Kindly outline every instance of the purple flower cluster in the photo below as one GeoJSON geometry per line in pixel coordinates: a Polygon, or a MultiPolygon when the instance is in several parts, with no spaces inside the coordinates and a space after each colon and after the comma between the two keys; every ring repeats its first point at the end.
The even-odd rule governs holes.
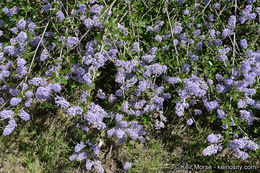
{"type": "Polygon", "coordinates": [[[90,171],[92,168],[93,166],[98,172],[103,173],[104,171],[104,170],[102,166],[100,161],[95,161],[87,160],[86,163],[86,169],[90,171]]]}
{"type": "Polygon", "coordinates": [[[42,86],[47,84],[47,82],[46,78],[36,77],[32,78],[31,80],[29,80],[28,84],[31,85],[38,86],[42,86]]]}
{"type": "Polygon", "coordinates": [[[209,135],[208,135],[207,139],[209,143],[215,143],[219,141],[221,137],[221,135],[219,134],[211,134],[209,135]]]}
{"type": "Polygon", "coordinates": [[[51,89],[52,88],[48,86],[46,87],[38,87],[36,93],[37,94],[35,94],[38,99],[48,99],[46,100],[51,99],[51,93],[52,95],[51,89]]]}
{"type": "Polygon", "coordinates": [[[60,92],[62,88],[60,84],[58,83],[56,83],[52,85],[52,90],[56,92],[60,92]]]}
{"type": "Polygon", "coordinates": [[[0,112],[0,117],[3,119],[8,119],[6,118],[12,119],[14,115],[14,111],[10,110],[4,110],[0,112]]]}
{"type": "Polygon", "coordinates": [[[15,121],[12,119],[10,119],[7,126],[4,128],[3,135],[6,136],[12,133],[17,125],[15,121]]]}
{"type": "Polygon", "coordinates": [[[92,13],[97,14],[101,14],[101,12],[103,8],[103,6],[102,5],[98,5],[96,4],[92,6],[90,10],[91,12],[92,13]]]}
{"type": "Polygon", "coordinates": [[[64,14],[60,11],[59,10],[56,14],[58,21],[61,22],[64,18],[65,20],[65,18],[64,14]]]}
{"type": "Polygon", "coordinates": [[[256,150],[259,148],[258,144],[257,144],[252,141],[247,137],[242,137],[244,138],[235,139],[231,141],[230,140],[229,146],[234,152],[234,154],[233,155],[238,158],[241,158],[243,160],[247,159],[249,156],[246,152],[241,149],[256,150]]]}
{"type": "Polygon", "coordinates": [[[123,168],[125,170],[129,170],[132,166],[131,162],[125,162],[123,168]]]}
{"type": "Polygon", "coordinates": [[[194,121],[191,119],[189,119],[186,121],[187,125],[192,125],[194,121]]]}
{"type": "Polygon", "coordinates": [[[71,116],[75,116],[76,114],[81,115],[83,113],[83,109],[79,106],[74,106],[67,109],[67,114],[71,116]]]}
{"type": "Polygon", "coordinates": [[[67,41],[67,44],[66,44],[68,48],[70,48],[77,44],[79,41],[78,37],[69,37],[67,41]]]}
{"type": "Polygon", "coordinates": [[[223,148],[224,147],[220,144],[212,144],[210,145],[203,150],[202,154],[205,156],[209,156],[215,154],[219,151],[221,151],[223,148]]]}
{"type": "Polygon", "coordinates": [[[228,54],[230,50],[230,48],[220,49],[220,48],[217,50],[219,55],[219,60],[222,61],[226,61],[228,59],[226,54],[228,54]]]}
{"type": "Polygon", "coordinates": [[[184,101],[186,100],[182,100],[180,101],[176,100],[175,103],[176,103],[175,110],[176,115],[180,117],[183,116],[184,112],[184,110],[188,108],[189,106],[189,104],[184,101]]]}
{"type": "Polygon", "coordinates": [[[30,119],[30,115],[25,111],[23,110],[18,114],[21,119],[25,121],[31,120],[30,119]]]}
{"type": "Polygon", "coordinates": [[[106,128],[106,124],[103,122],[103,118],[107,116],[107,114],[100,106],[93,103],[91,103],[88,107],[88,112],[85,114],[84,119],[89,123],[87,124],[92,125],[93,128],[97,128],[98,130],[102,130],[106,128]]]}
{"type": "Polygon", "coordinates": [[[143,142],[145,140],[143,136],[144,135],[147,133],[143,130],[143,126],[138,124],[136,121],[130,122],[128,123],[125,121],[120,120],[117,125],[117,126],[111,129],[107,130],[107,135],[110,136],[114,136],[118,138],[122,142],[126,140],[128,135],[132,140],[137,140],[137,139],[143,142]]]}
{"type": "Polygon", "coordinates": [[[56,96],[55,99],[55,103],[60,106],[62,107],[60,108],[68,108],[70,105],[71,104],[62,97],[58,96],[56,96]]]}
{"type": "Polygon", "coordinates": [[[13,97],[10,101],[11,106],[17,106],[22,100],[22,98],[19,98],[13,97]]]}
{"type": "Polygon", "coordinates": [[[44,49],[41,54],[40,57],[40,61],[44,61],[48,58],[49,54],[47,49],[44,49]]]}
{"type": "Polygon", "coordinates": [[[243,49],[247,49],[248,43],[247,45],[247,40],[246,39],[242,39],[241,41],[240,39],[240,45],[243,49]]]}
{"type": "Polygon", "coordinates": [[[242,24],[246,22],[246,20],[249,20],[250,21],[255,19],[257,15],[256,13],[251,13],[252,11],[252,5],[247,5],[244,9],[240,18],[239,17],[239,22],[242,24]]]}

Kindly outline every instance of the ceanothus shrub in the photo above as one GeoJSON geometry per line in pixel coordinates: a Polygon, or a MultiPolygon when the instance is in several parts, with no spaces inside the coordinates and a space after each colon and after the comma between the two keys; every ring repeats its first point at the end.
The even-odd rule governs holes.
{"type": "MultiPolygon", "coordinates": [[[[102,145],[101,141],[108,137],[118,140],[122,144],[131,140],[145,141],[147,122],[157,130],[171,126],[165,108],[174,108],[174,116],[185,119],[185,124],[192,128],[198,124],[203,124],[206,116],[209,124],[215,123],[219,128],[208,135],[201,155],[208,156],[220,153],[226,148],[231,149],[234,157],[244,160],[250,157],[249,151],[259,151],[259,144],[252,139],[260,134],[251,132],[259,126],[259,118],[256,112],[260,109],[259,96],[260,54],[258,49],[259,43],[255,40],[255,35],[259,34],[259,9],[254,1],[247,1],[244,9],[231,11],[232,5],[230,1],[216,3],[207,0],[202,3],[195,3],[183,0],[171,1],[164,1],[161,17],[157,15],[155,2],[147,2],[149,6],[154,5],[151,9],[143,4],[139,4],[146,12],[142,17],[134,11],[135,16],[125,17],[130,2],[106,2],[93,0],[87,1],[67,2],[66,6],[61,2],[43,0],[34,12],[30,10],[30,14],[37,13],[37,17],[29,18],[26,7],[18,6],[16,2],[0,3],[0,40],[0,115],[3,126],[2,134],[6,136],[11,134],[19,124],[18,119],[29,121],[33,115],[34,106],[38,103],[45,104],[57,109],[62,109],[67,116],[76,121],[75,126],[84,137],[79,141],[69,159],[73,161],[85,161],[85,168],[90,171],[94,169],[100,172],[105,172],[101,162],[98,158],[102,145]],[[176,18],[170,17],[168,5],[172,7],[172,14],[176,12],[176,18]],[[98,81],[104,78],[109,81],[112,91],[105,85],[107,81],[98,81]],[[250,34],[244,35],[248,28],[254,28],[250,34]],[[122,13],[117,13],[117,9],[122,9],[122,13]],[[218,16],[225,15],[225,19],[218,16]],[[110,64],[112,68],[105,68],[110,64]],[[80,97],[73,97],[77,93],[80,97]],[[200,14],[201,10],[204,16],[200,14]]],[[[132,166],[131,162],[125,162],[123,169],[128,171],[132,166]]]]}

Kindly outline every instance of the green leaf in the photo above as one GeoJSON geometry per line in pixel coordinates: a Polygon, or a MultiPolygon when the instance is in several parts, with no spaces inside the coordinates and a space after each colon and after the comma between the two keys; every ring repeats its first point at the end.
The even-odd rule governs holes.
{"type": "Polygon", "coordinates": [[[67,85],[67,80],[64,80],[62,81],[64,85],[67,85]]]}
{"type": "Polygon", "coordinates": [[[59,78],[62,80],[65,78],[61,75],[59,75],[59,78]]]}
{"type": "Polygon", "coordinates": [[[70,86],[72,87],[70,88],[74,88],[78,87],[74,84],[70,86]]]}
{"type": "Polygon", "coordinates": [[[87,96],[87,102],[91,102],[91,97],[87,96]]]}

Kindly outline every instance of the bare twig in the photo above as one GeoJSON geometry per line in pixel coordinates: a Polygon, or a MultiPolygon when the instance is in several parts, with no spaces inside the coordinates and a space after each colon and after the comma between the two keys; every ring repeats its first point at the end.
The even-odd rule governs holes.
{"type": "MultiPolygon", "coordinates": [[[[236,49],[235,45],[236,41],[235,37],[235,33],[234,32],[233,38],[233,42],[232,43],[233,47],[233,51],[232,64],[232,76],[233,74],[234,68],[234,64],[236,53],[236,49]]],[[[237,8],[237,0],[235,0],[235,16],[236,18],[237,8]]],[[[231,110],[231,109],[232,103],[231,105],[232,101],[232,96],[231,94],[230,99],[229,110],[231,110]]],[[[232,86],[231,91],[232,93],[233,88],[232,86]]]]}
{"type": "Polygon", "coordinates": [[[197,17],[200,16],[202,13],[203,15],[203,13],[208,6],[211,2],[213,0],[210,0],[206,5],[202,11],[201,12],[201,13],[196,16],[195,19],[199,18],[197,17]]]}
{"type": "Polygon", "coordinates": [[[76,45],[71,48],[67,51],[67,54],[72,50],[76,48],[80,43],[85,36],[87,35],[90,30],[89,30],[86,32],[85,33],[76,44],[76,45]]]}
{"type": "Polygon", "coordinates": [[[132,15],[132,11],[130,3],[130,1],[128,1],[129,12],[131,17],[131,20],[130,20],[133,32],[135,38],[135,31],[133,21],[132,15]]]}
{"type": "MultiPolygon", "coordinates": [[[[47,29],[50,22],[50,19],[46,25],[41,38],[37,46],[32,59],[28,72],[28,74],[30,73],[32,68],[32,66],[34,62],[37,52],[42,41],[47,29]]],[[[27,75],[25,79],[25,83],[27,81],[28,77],[29,76],[27,75]]]]}
{"type": "Polygon", "coordinates": [[[254,45],[255,45],[258,40],[259,42],[259,34],[258,34],[255,40],[252,44],[252,47],[254,47],[254,45]]]}
{"type": "MultiPolygon", "coordinates": [[[[174,38],[173,31],[173,29],[169,15],[169,13],[166,5],[165,9],[166,7],[166,11],[168,20],[170,26],[172,39],[174,38]]],[[[175,50],[176,54],[177,54],[176,58],[177,60],[179,73],[181,73],[179,66],[179,60],[178,56],[179,56],[176,46],[174,43],[174,39],[173,41],[173,43],[175,50]]]]}
{"type": "Polygon", "coordinates": [[[124,17],[128,14],[128,11],[126,12],[125,13],[121,18],[118,23],[120,23],[124,17]]]}

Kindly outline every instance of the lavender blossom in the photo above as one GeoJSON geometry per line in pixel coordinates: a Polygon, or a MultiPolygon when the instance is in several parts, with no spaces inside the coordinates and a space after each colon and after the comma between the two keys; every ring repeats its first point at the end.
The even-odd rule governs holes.
{"type": "MultiPolygon", "coordinates": [[[[3,60],[4,54],[3,52],[0,52],[0,61],[3,60]]],[[[1,49],[1,48],[0,47],[0,49],[1,49]]]]}
{"type": "Polygon", "coordinates": [[[114,135],[115,133],[115,135],[118,139],[122,139],[125,135],[125,131],[123,129],[119,128],[117,130],[116,128],[114,135]]]}
{"type": "Polygon", "coordinates": [[[219,141],[221,137],[221,135],[219,134],[211,134],[209,135],[208,135],[207,139],[209,143],[215,143],[219,141]]]}
{"type": "Polygon", "coordinates": [[[38,86],[42,85],[46,85],[47,83],[47,82],[46,78],[36,77],[32,78],[31,80],[29,80],[28,84],[31,85],[38,86]]]}
{"type": "Polygon", "coordinates": [[[233,35],[234,33],[232,30],[228,29],[224,29],[222,33],[222,39],[224,39],[229,36],[233,35]]]}
{"type": "Polygon", "coordinates": [[[177,76],[173,77],[166,77],[166,81],[170,83],[171,84],[175,84],[181,82],[181,79],[177,76]]]}
{"type": "Polygon", "coordinates": [[[102,129],[106,128],[106,124],[102,122],[103,118],[108,114],[98,105],[94,105],[96,104],[93,103],[89,104],[88,108],[89,108],[87,113],[84,117],[84,119],[88,122],[89,126],[91,123],[93,126],[93,128],[97,128],[99,130],[104,130],[102,129]]]}
{"type": "Polygon", "coordinates": [[[150,54],[155,55],[155,54],[158,49],[157,47],[152,47],[149,51],[150,54]]]}
{"type": "Polygon", "coordinates": [[[50,99],[51,97],[51,88],[49,87],[38,87],[36,93],[37,94],[35,94],[38,99],[50,99]]]}
{"type": "Polygon", "coordinates": [[[123,168],[125,171],[130,169],[132,166],[131,162],[125,162],[123,168]]]}
{"type": "Polygon", "coordinates": [[[83,113],[83,109],[79,106],[74,106],[67,109],[67,114],[70,116],[75,116],[76,114],[81,115],[83,113]]]}
{"type": "Polygon", "coordinates": [[[2,106],[5,102],[5,101],[1,96],[0,98],[0,103],[2,106]]]}
{"type": "Polygon", "coordinates": [[[225,117],[225,112],[223,110],[219,109],[217,111],[217,117],[220,119],[224,119],[225,117]]]}
{"type": "Polygon", "coordinates": [[[128,127],[128,125],[127,121],[120,121],[119,126],[120,128],[124,128],[128,127]]]}
{"type": "Polygon", "coordinates": [[[26,61],[22,58],[19,57],[17,60],[17,64],[20,68],[20,66],[24,66],[26,63],[26,61]]]}
{"type": "Polygon", "coordinates": [[[40,61],[45,61],[49,56],[48,50],[47,49],[43,49],[43,50],[40,56],[40,61]]]}
{"type": "Polygon", "coordinates": [[[52,85],[52,90],[56,92],[60,92],[61,90],[62,89],[60,84],[58,83],[56,83],[52,85]]]}
{"type": "Polygon", "coordinates": [[[120,114],[117,113],[115,117],[115,119],[118,123],[119,122],[122,120],[123,116],[124,115],[120,114]]]}
{"type": "Polygon", "coordinates": [[[17,28],[21,30],[25,29],[26,25],[26,21],[24,19],[20,19],[22,20],[19,20],[16,26],[17,28]]]}
{"type": "Polygon", "coordinates": [[[214,15],[213,14],[209,14],[208,19],[211,21],[213,21],[214,15]]]}
{"type": "Polygon", "coordinates": [[[70,105],[70,103],[63,98],[64,97],[56,96],[55,99],[55,103],[59,105],[63,108],[68,108],[70,105]]]}
{"type": "Polygon", "coordinates": [[[46,13],[47,12],[51,10],[52,8],[51,4],[49,3],[47,3],[46,6],[45,5],[42,9],[42,11],[46,13]]]}
{"type": "Polygon", "coordinates": [[[173,33],[176,34],[180,34],[183,28],[181,27],[181,23],[180,22],[176,22],[173,29],[173,33]]]}
{"type": "Polygon", "coordinates": [[[17,37],[16,38],[17,43],[18,42],[20,46],[24,46],[23,45],[27,38],[28,38],[26,33],[22,31],[22,33],[21,31],[17,37]]]}
{"type": "Polygon", "coordinates": [[[214,6],[215,9],[219,9],[221,6],[221,4],[219,3],[215,3],[214,6]]]}
{"type": "Polygon", "coordinates": [[[82,152],[80,153],[75,153],[71,156],[68,158],[72,161],[81,161],[88,158],[88,154],[86,152],[82,152]]]}
{"type": "Polygon", "coordinates": [[[200,50],[201,50],[203,44],[201,43],[203,42],[200,42],[196,44],[195,49],[200,50]]]}
{"type": "Polygon", "coordinates": [[[180,117],[183,116],[184,110],[189,107],[189,104],[184,102],[186,101],[184,100],[180,101],[176,101],[175,112],[179,118],[180,117]]]}
{"type": "Polygon", "coordinates": [[[183,66],[183,71],[184,73],[188,73],[189,71],[189,64],[187,63],[186,62],[183,66]]]}
{"type": "Polygon", "coordinates": [[[77,44],[79,41],[78,37],[69,37],[67,41],[67,47],[70,48],[77,44]]]}
{"type": "Polygon", "coordinates": [[[117,97],[113,94],[110,94],[109,99],[110,102],[112,102],[116,101],[117,97]]]}
{"type": "Polygon", "coordinates": [[[17,106],[22,100],[22,98],[19,98],[13,97],[10,101],[11,106],[17,106]]]}
{"type": "Polygon", "coordinates": [[[193,124],[194,121],[192,119],[188,119],[186,123],[188,124],[186,125],[190,125],[189,126],[193,124]]]}
{"type": "Polygon", "coordinates": [[[205,156],[209,156],[213,154],[215,154],[219,151],[222,150],[222,146],[220,145],[215,144],[211,144],[211,145],[204,149],[202,154],[205,156]]]}
{"type": "Polygon", "coordinates": [[[32,22],[30,23],[29,23],[28,27],[29,31],[33,31],[36,26],[36,24],[32,22]]]}
{"type": "Polygon", "coordinates": [[[214,40],[214,44],[217,46],[222,46],[223,42],[221,41],[223,40],[218,39],[214,40]]]}
{"type": "Polygon", "coordinates": [[[6,136],[12,133],[17,125],[15,121],[12,119],[10,119],[7,126],[5,128],[3,132],[3,135],[6,136]]]}
{"type": "Polygon", "coordinates": [[[191,12],[187,9],[185,9],[183,13],[185,15],[189,15],[190,13],[191,12]]]}
{"type": "Polygon", "coordinates": [[[4,110],[0,112],[0,117],[3,119],[8,119],[6,118],[12,119],[14,115],[14,111],[10,110],[4,110]]]}
{"type": "Polygon", "coordinates": [[[27,121],[30,119],[30,116],[26,111],[22,110],[21,111],[18,115],[22,120],[27,121]]]}
{"type": "Polygon", "coordinates": [[[140,47],[139,42],[135,42],[133,43],[133,47],[132,51],[135,52],[139,53],[140,51],[140,47]]]}
{"type": "Polygon", "coordinates": [[[247,49],[248,43],[247,45],[247,40],[246,39],[242,39],[241,41],[240,39],[240,45],[243,49],[247,49]]]}
{"type": "Polygon", "coordinates": [[[202,111],[198,109],[195,109],[194,112],[195,115],[201,115],[202,113],[202,111]]]}
{"type": "Polygon", "coordinates": [[[229,29],[233,30],[235,28],[236,24],[236,16],[232,15],[232,17],[231,15],[228,21],[228,23],[229,29]]]}
{"type": "Polygon", "coordinates": [[[97,97],[103,100],[106,99],[106,95],[105,94],[102,90],[103,89],[99,89],[97,93],[97,97]]]}
{"type": "Polygon", "coordinates": [[[31,91],[26,91],[25,94],[26,98],[31,98],[33,96],[33,92],[31,91]]]}
{"type": "Polygon", "coordinates": [[[146,62],[149,63],[155,60],[155,55],[145,55],[143,57],[142,55],[142,59],[146,62]]]}
{"type": "Polygon", "coordinates": [[[78,143],[75,147],[74,151],[77,153],[81,151],[86,145],[85,146],[83,142],[79,142],[81,143],[78,143]]]}
{"type": "Polygon", "coordinates": [[[92,12],[90,13],[101,14],[101,12],[103,8],[103,6],[101,5],[96,5],[98,4],[94,5],[93,5],[90,10],[92,12]]]}
{"type": "Polygon", "coordinates": [[[252,125],[254,120],[253,115],[252,117],[252,112],[247,111],[243,110],[240,110],[240,117],[241,119],[245,119],[249,125],[252,125]]]}
{"type": "Polygon", "coordinates": [[[57,17],[59,22],[61,22],[64,18],[65,20],[65,18],[64,14],[60,11],[59,10],[56,14],[57,17]]]}
{"type": "Polygon", "coordinates": [[[159,35],[158,34],[155,38],[156,41],[161,42],[162,41],[162,37],[159,35]]]}
{"type": "Polygon", "coordinates": [[[12,55],[16,54],[15,53],[15,49],[14,46],[6,46],[4,49],[6,53],[8,53],[12,55]]]}
{"type": "Polygon", "coordinates": [[[210,101],[212,102],[205,101],[204,104],[208,111],[213,111],[215,109],[219,107],[219,105],[217,101],[210,101]]]}

